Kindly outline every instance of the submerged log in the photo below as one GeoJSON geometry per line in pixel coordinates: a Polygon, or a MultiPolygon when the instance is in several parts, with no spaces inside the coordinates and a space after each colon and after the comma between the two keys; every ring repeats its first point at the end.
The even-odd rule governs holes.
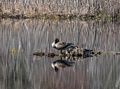
{"type": "Polygon", "coordinates": [[[45,56],[45,53],[43,52],[34,52],[33,55],[40,56],[45,56]]]}
{"type": "Polygon", "coordinates": [[[120,55],[120,52],[116,52],[116,55],[120,55]]]}

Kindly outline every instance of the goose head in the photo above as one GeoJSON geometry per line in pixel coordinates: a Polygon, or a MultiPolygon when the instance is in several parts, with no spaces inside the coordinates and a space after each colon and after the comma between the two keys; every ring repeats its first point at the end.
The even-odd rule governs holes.
{"type": "Polygon", "coordinates": [[[59,42],[59,39],[57,37],[55,40],[55,44],[59,42]]]}
{"type": "Polygon", "coordinates": [[[52,44],[52,47],[55,48],[57,47],[55,46],[59,41],[58,37],[57,39],[56,37],[55,40],[52,44]]]}

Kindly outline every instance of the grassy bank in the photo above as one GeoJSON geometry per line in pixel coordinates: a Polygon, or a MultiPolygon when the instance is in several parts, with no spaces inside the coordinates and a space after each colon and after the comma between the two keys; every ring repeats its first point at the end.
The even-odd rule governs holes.
{"type": "Polygon", "coordinates": [[[89,20],[102,20],[115,21],[120,20],[120,15],[119,14],[114,16],[114,15],[103,14],[105,13],[101,14],[101,13],[93,15],[88,14],[84,15],[69,14],[36,14],[28,15],[20,14],[16,14],[2,13],[1,15],[0,13],[0,18],[3,19],[9,19],[7,18],[14,19],[42,19],[47,20],[45,19],[56,20],[65,20],[69,19],[70,20],[75,19],[86,20],[84,21],[89,20]]]}
{"type": "Polygon", "coordinates": [[[117,0],[118,1],[112,0],[98,0],[100,1],[94,0],[30,0],[32,1],[28,0],[24,1],[25,0],[5,0],[0,2],[0,18],[7,18],[24,19],[29,18],[29,19],[33,18],[42,19],[53,19],[57,20],[72,19],[78,18],[82,20],[97,20],[101,19],[110,20],[116,20],[120,19],[120,2],[117,0]]]}

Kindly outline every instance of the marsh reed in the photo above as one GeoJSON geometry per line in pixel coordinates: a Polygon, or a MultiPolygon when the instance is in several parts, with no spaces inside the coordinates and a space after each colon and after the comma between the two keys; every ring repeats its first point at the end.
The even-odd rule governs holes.
{"type": "Polygon", "coordinates": [[[106,16],[110,18],[111,17],[117,17],[119,16],[120,8],[120,1],[118,0],[85,0],[3,0],[1,1],[0,2],[0,16],[4,18],[6,17],[27,18],[53,18],[57,19],[61,18],[65,19],[68,18],[72,18],[82,16],[89,17],[90,15],[90,18],[94,17],[98,19],[101,17],[106,17],[106,16]]]}

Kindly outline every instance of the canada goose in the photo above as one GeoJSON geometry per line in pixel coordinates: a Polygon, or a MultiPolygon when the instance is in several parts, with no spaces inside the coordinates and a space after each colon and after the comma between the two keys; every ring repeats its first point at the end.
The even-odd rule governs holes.
{"type": "Polygon", "coordinates": [[[59,40],[57,37],[53,43],[52,42],[52,47],[58,50],[60,50],[61,54],[62,52],[62,50],[68,50],[72,49],[76,47],[73,43],[68,43],[60,41],[59,40]]]}
{"type": "Polygon", "coordinates": [[[57,60],[55,61],[51,64],[52,68],[56,71],[54,72],[58,72],[59,69],[64,69],[62,68],[73,66],[74,62],[72,62],[65,60],[57,60]]]}

